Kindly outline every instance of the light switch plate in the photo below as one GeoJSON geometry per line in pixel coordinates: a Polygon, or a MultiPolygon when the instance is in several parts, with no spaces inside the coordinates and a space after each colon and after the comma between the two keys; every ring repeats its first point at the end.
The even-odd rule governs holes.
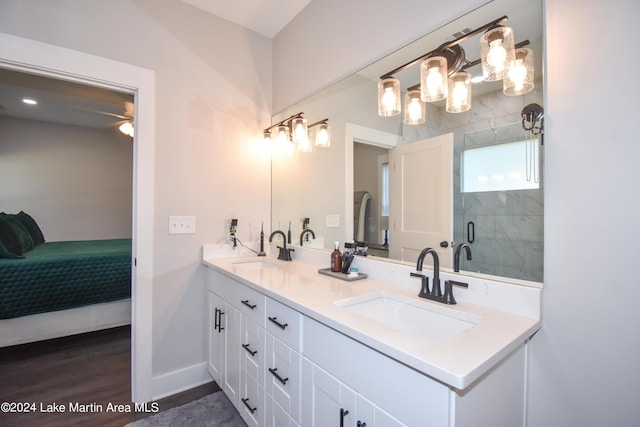
{"type": "Polygon", "coordinates": [[[169,234],[194,234],[196,226],[196,216],[169,216],[169,234]]]}
{"type": "Polygon", "coordinates": [[[327,228],[331,228],[340,227],[340,215],[338,214],[334,214],[330,215],[326,215],[326,226],[327,228]]]}

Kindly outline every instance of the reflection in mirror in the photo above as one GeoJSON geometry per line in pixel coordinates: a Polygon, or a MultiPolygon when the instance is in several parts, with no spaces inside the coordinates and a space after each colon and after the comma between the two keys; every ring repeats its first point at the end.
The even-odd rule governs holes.
{"type": "MultiPolygon", "coordinates": [[[[542,52],[543,45],[541,2],[495,0],[443,27],[273,117],[274,123],[302,110],[309,123],[329,117],[332,132],[330,148],[314,147],[310,153],[294,152],[292,156],[274,153],[272,157],[272,230],[287,230],[291,221],[292,236],[300,236],[304,218],[309,218],[308,227],[315,232],[316,238],[292,243],[331,249],[334,242],[367,241],[370,256],[413,263],[422,248],[430,246],[437,250],[444,268],[452,266],[453,250],[457,243],[469,243],[473,260],[460,259],[461,273],[489,275],[542,282],[543,230],[543,147],[541,139],[528,137],[520,121],[523,108],[532,103],[543,105],[542,52]],[[472,86],[471,110],[459,113],[447,113],[445,100],[426,104],[426,120],[420,124],[404,124],[402,113],[392,117],[379,117],[377,102],[377,85],[382,75],[469,31],[504,15],[510,18],[505,24],[513,28],[516,43],[528,40],[527,48],[534,52],[535,88],[524,95],[508,96],[503,93],[502,82],[481,82],[472,86]],[[488,159],[502,159],[490,169],[488,159]]],[[[396,73],[404,96],[409,88],[420,80],[418,65],[396,73]]],[[[460,43],[469,62],[481,55],[477,36],[460,43]]],[[[464,69],[473,76],[483,73],[479,64],[464,69]]]]}

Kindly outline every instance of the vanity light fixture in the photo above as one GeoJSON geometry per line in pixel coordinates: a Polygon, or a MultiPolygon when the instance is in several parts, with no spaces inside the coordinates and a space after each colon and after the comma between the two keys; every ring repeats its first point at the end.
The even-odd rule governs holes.
{"type": "Polygon", "coordinates": [[[310,129],[317,127],[315,135],[316,145],[323,147],[329,147],[330,141],[328,118],[307,126],[307,121],[303,116],[304,112],[300,112],[264,129],[263,134],[264,142],[274,149],[285,152],[288,156],[292,156],[295,150],[295,144],[300,152],[312,152],[312,145],[309,135],[310,129]]]}
{"type": "Polygon", "coordinates": [[[400,82],[394,75],[415,65],[420,63],[420,84],[410,87],[405,96],[405,105],[404,124],[419,124],[425,121],[411,120],[412,113],[409,109],[414,109],[414,116],[418,105],[413,97],[413,91],[418,89],[423,102],[436,102],[447,98],[446,112],[458,113],[468,111],[471,106],[471,75],[464,70],[482,63],[483,74],[482,81],[491,81],[504,79],[503,90],[505,94],[519,95],[533,89],[533,55],[531,49],[518,49],[522,52],[516,57],[515,48],[529,44],[528,40],[514,46],[514,34],[512,29],[501,25],[509,18],[505,15],[478,28],[467,31],[453,40],[444,43],[435,49],[381,76],[378,85],[378,112],[380,116],[393,116],[400,113],[400,82]],[[474,61],[467,61],[461,43],[481,33],[481,58],[474,61]],[[529,81],[529,68],[525,74],[522,70],[531,63],[531,73],[529,81]]]}

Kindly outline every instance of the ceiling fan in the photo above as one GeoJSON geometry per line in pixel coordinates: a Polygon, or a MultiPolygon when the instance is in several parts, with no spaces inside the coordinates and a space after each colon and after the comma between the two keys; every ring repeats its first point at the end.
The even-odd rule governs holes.
{"type": "Polygon", "coordinates": [[[117,126],[122,133],[131,137],[134,137],[134,104],[129,101],[124,101],[124,110],[122,114],[119,114],[103,111],[81,106],[71,106],[72,110],[93,114],[97,114],[112,117],[119,120],[113,123],[113,126],[117,126]]]}

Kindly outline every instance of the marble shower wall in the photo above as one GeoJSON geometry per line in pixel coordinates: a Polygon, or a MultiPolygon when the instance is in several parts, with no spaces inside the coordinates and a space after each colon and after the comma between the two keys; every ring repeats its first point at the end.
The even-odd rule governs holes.
{"type": "Polygon", "coordinates": [[[539,282],[543,281],[543,227],[544,147],[540,147],[540,189],[531,190],[498,191],[471,193],[460,193],[460,160],[463,149],[524,140],[525,136],[520,117],[523,106],[535,102],[543,106],[542,81],[537,81],[535,90],[522,96],[508,97],[498,91],[474,97],[471,111],[458,114],[445,113],[443,106],[428,104],[426,126],[403,126],[404,142],[411,142],[451,132],[455,134],[454,158],[454,243],[467,242],[467,225],[470,220],[475,224],[475,241],[471,244],[473,259],[469,262],[461,256],[461,269],[476,272],[539,282]]]}

